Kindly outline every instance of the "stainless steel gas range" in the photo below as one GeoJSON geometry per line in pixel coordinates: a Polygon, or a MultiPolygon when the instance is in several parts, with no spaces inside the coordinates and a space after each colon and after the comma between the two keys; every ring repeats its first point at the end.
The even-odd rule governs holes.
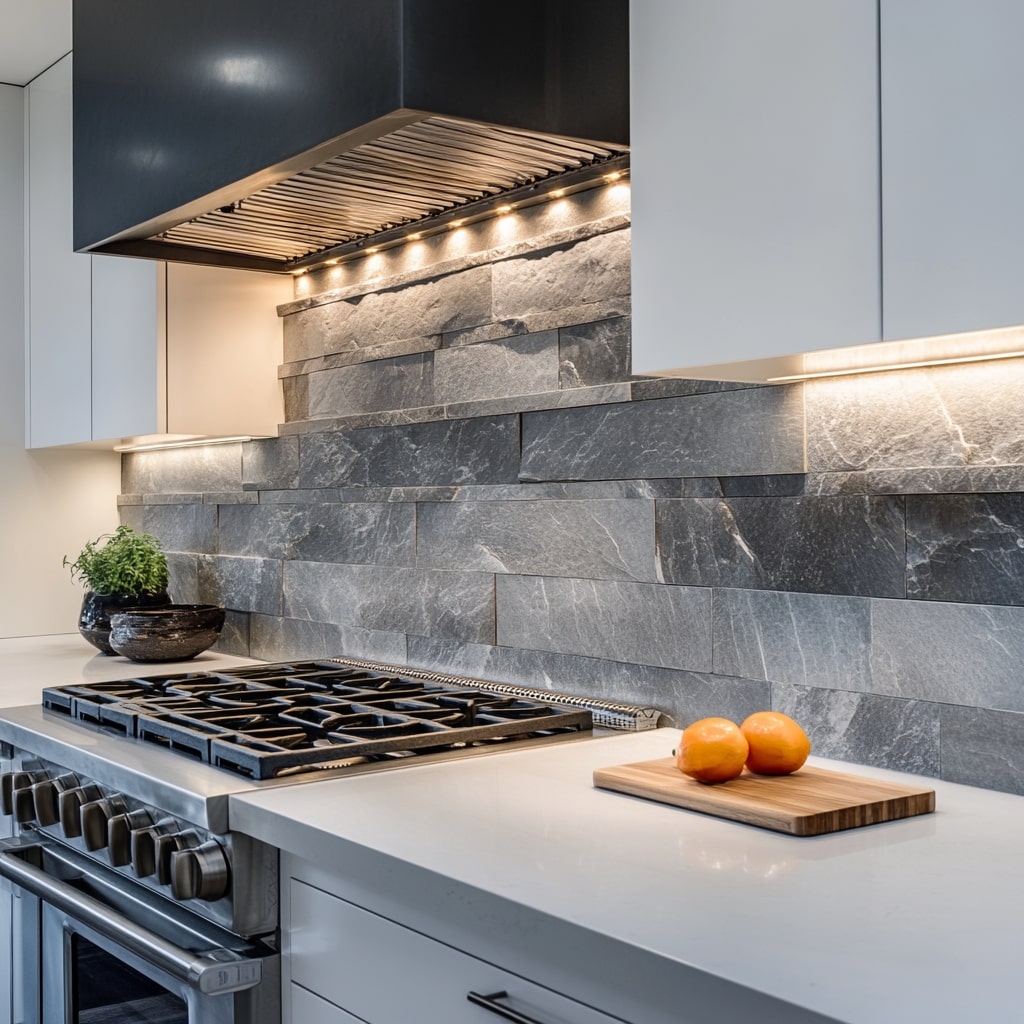
{"type": "Polygon", "coordinates": [[[0,738],[8,764],[0,783],[8,839],[0,852],[0,873],[10,891],[14,962],[11,1022],[15,1024],[110,1024],[139,1020],[173,1024],[268,1024],[279,1019],[277,940],[277,851],[230,829],[230,795],[357,772],[386,770],[531,744],[588,737],[595,720],[635,729],[644,710],[459,677],[340,659],[172,674],[49,688],[40,704],[0,711],[0,738]]]}

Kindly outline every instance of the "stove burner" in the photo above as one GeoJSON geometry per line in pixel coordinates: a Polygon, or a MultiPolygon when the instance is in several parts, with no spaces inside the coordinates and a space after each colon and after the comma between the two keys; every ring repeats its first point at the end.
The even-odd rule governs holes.
{"type": "Polygon", "coordinates": [[[43,707],[69,715],[73,720],[99,725],[256,779],[266,779],[295,771],[310,771],[342,762],[379,760],[437,751],[590,729],[591,712],[492,693],[483,688],[452,686],[314,661],[291,664],[262,665],[221,672],[192,672],[103,683],[48,688],[43,691],[43,707]]]}

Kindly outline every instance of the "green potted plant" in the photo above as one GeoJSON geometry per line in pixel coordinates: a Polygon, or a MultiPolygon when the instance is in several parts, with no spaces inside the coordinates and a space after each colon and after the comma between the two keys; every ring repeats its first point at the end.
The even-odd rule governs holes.
{"type": "Polygon", "coordinates": [[[115,653],[109,642],[111,612],[128,607],[157,607],[169,604],[167,561],[159,540],[151,534],[136,532],[131,526],[121,525],[113,532],[86,543],[76,560],[72,562],[65,556],[64,565],[70,568],[73,579],[88,586],[79,618],[79,630],[84,638],[106,655],[115,653]]]}

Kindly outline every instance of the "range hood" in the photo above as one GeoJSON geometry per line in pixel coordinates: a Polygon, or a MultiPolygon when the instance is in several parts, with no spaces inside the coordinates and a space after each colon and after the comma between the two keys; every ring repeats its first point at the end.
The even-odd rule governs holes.
{"type": "Polygon", "coordinates": [[[139,4],[137,0],[76,0],[74,11],[75,249],[287,273],[300,270],[507,205],[534,201],[553,190],[582,189],[628,169],[628,0],[534,0],[516,5],[514,22],[506,10],[472,0],[340,0],[292,11],[264,0],[180,0],[168,5],[139,4]]]}

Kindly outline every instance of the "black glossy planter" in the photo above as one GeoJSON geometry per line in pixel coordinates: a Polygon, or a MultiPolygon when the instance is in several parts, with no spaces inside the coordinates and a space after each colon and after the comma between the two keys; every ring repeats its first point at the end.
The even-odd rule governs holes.
{"type": "Polygon", "coordinates": [[[116,653],[110,644],[109,637],[111,629],[110,615],[126,608],[167,606],[171,601],[167,592],[155,594],[100,594],[89,590],[84,596],[78,623],[80,633],[88,642],[100,650],[103,654],[112,655],[116,653]]]}
{"type": "Polygon", "coordinates": [[[187,660],[206,650],[216,642],[225,621],[225,607],[215,605],[200,605],[173,604],[158,608],[133,608],[111,613],[110,645],[115,652],[137,662],[168,661],[187,660]]]}

